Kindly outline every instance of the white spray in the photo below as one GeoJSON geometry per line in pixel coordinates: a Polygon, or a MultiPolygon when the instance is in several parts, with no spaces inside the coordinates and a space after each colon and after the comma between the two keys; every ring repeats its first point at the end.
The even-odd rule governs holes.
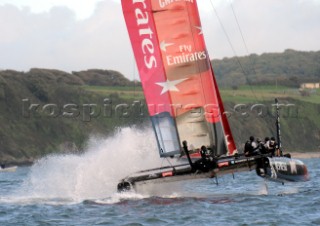
{"type": "Polygon", "coordinates": [[[122,128],[114,136],[106,139],[91,138],[88,145],[87,151],[82,155],[62,155],[48,156],[40,160],[32,166],[31,170],[20,191],[31,198],[36,199],[60,199],[74,201],[76,202],[88,199],[98,199],[110,197],[115,195],[118,182],[123,178],[136,171],[151,168],[162,166],[162,161],[159,156],[154,135],[151,130],[141,130],[129,128],[122,128]]]}

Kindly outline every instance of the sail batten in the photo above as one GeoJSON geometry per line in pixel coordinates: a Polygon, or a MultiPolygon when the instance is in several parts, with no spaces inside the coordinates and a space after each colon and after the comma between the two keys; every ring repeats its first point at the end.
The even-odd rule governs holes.
{"type": "Polygon", "coordinates": [[[232,154],[236,150],[229,125],[227,119],[223,113],[224,109],[205,44],[197,5],[195,0],[173,1],[145,0],[122,0],[123,11],[139,72],[151,119],[157,139],[160,156],[164,157],[179,154],[182,149],[181,142],[185,140],[197,150],[203,145],[213,149],[217,155],[232,154]]]}

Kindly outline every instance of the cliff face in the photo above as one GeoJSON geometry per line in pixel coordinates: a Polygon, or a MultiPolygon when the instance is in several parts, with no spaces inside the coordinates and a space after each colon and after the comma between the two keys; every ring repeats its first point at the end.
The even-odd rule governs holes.
{"type": "Polygon", "coordinates": [[[93,70],[78,72],[68,73],[56,70],[33,69],[28,72],[19,72],[10,70],[0,71],[0,161],[22,163],[27,162],[31,162],[36,158],[50,153],[67,151],[81,152],[89,135],[92,134],[100,134],[107,135],[111,133],[116,126],[129,125],[135,123],[133,119],[108,116],[110,102],[117,103],[124,103],[128,100],[123,100],[116,94],[100,95],[94,92],[87,91],[84,87],[89,84],[104,85],[131,86],[133,83],[117,72],[100,70],[93,70]]]}
{"type": "MultiPolygon", "coordinates": [[[[320,145],[320,131],[319,106],[316,104],[305,102],[289,98],[284,98],[279,100],[282,105],[280,112],[281,117],[280,122],[282,145],[284,151],[291,152],[302,152],[319,151],[320,145]]],[[[268,102],[264,101],[259,103],[259,107],[254,108],[256,103],[246,103],[242,109],[236,107],[236,104],[228,102],[227,105],[227,111],[230,111],[229,121],[238,149],[243,149],[245,140],[248,140],[251,135],[258,137],[262,140],[266,137],[276,136],[275,114],[274,109],[273,102],[268,102]]]]}

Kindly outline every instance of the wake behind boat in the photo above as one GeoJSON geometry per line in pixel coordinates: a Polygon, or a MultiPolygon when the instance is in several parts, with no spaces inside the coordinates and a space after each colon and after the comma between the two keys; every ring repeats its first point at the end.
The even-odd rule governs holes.
{"type": "MultiPolygon", "coordinates": [[[[149,183],[162,183],[171,181],[218,177],[216,176],[242,171],[256,170],[259,176],[278,181],[304,181],[308,179],[308,173],[306,167],[301,161],[282,156],[280,137],[280,133],[278,133],[277,159],[273,153],[259,154],[252,156],[239,155],[234,141],[215,77],[205,43],[196,1],[169,1],[147,0],[134,1],[122,0],[122,6],[127,27],[138,68],[151,120],[155,132],[160,158],[171,158],[180,159],[184,155],[184,163],[175,165],[142,171],[123,179],[118,186],[119,191],[127,190],[149,183]],[[202,156],[196,160],[189,153],[197,153],[202,156]]],[[[278,116],[277,121],[277,132],[280,132],[278,116]]]]}

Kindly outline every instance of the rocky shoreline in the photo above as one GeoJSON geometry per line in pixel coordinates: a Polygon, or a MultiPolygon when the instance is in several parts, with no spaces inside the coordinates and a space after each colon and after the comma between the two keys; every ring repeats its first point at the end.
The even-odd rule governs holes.
{"type": "MultiPolygon", "coordinates": [[[[320,151],[315,151],[317,152],[290,152],[292,158],[301,159],[319,158],[320,158],[320,151]]],[[[4,160],[1,162],[6,164],[4,165],[10,166],[14,165],[21,166],[29,166],[33,164],[36,160],[37,159],[25,159],[21,160],[4,160]]]]}
{"type": "Polygon", "coordinates": [[[320,158],[320,151],[316,151],[318,152],[294,152],[290,153],[293,158],[302,159],[316,158],[320,158]]]}

